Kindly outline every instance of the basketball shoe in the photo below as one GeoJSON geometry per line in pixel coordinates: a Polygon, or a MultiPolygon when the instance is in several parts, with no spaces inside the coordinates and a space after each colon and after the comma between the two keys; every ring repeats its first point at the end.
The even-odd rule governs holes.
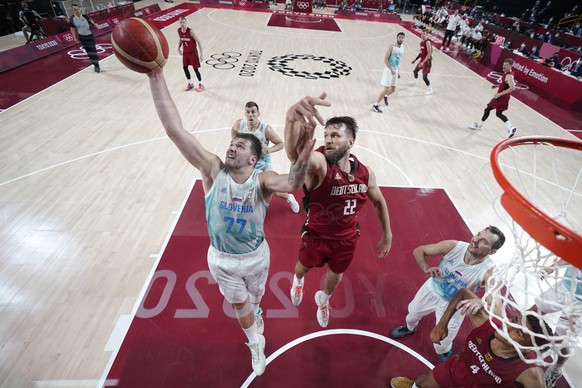
{"type": "Polygon", "coordinates": [[[418,79],[413,79],[415,80],[411,80],[408,84],[411,86],[416,86],[418,83],[418,79]]]}
{"type": "Polygon", "coordinates": [[[508,138],[512,138],[515,134],[517,130],[517,128],[516,127],[512,127],[512,128],[508,130],[508,138]]]}
{"type": "Polygon", "coordinates": [[[298,306],[301,304],[303,296],[304,291],[303,290],[303,285],[297,285],[293,284],[291,288],[290,294],[291,300],[294,306],[298,306]]]}
{"type": "Polygon", "coordinates": [[[374,104],[372,107],[372,111],[376,112],[377,113],[383,113],[382,111],[377,104],[374,104]]]}
{"type": "Polygon", "coordinates": [[[257,330],[259,334],[263,334],[264,332],[264,322],[262,316],[263,311],[260,307],[259,310],[254,315],[254,319],[257,326],[257,330]]]}
{"type": "Polygon", "coordinates": [[[414,385],[414,381],[409,379],[405,377],[395,377],[390,380],[390,387],[395,388],[410,388],[414,385]]]}
{"type": "Polygon", "coordinates": [[[426,91],[425,94],[426,95],[431,95],[433,94],[433,90],[432,87],[429,86],[426,91]]]}
{"type": "Polygon", "coordinates": [[[322,296],[323,292],[324,291],[318,291],[315,295],[315,300],[318,307],[317,314],[317,319],[320,326],[326,328],[329,322],[329,302],[325,304],[325,305],[320,302],[320,297],[322,296]]]}
{"type": "Polygon", "coordinates": [[[469,127],[469,129],[476,130],[476,131],[480,131],[482,129],[482,125],[480,125],[476,122],[472,123],[469,127]]]}
{"type": "Polygon", "coordinates": [[[416,333],[416,328],[412,329],[414,330],[409,330],[406,324],[397,327],[393,329],[390,333],[391,337],[394,338],[399,338],[403,337],[407,335],[416,333]]]}
{"type": "Polygon", "coordinates": [[[553,388],[558,380],[561,378],[563,373],[561,369],[559,369],[556,371],[549,368],[548,368],[544,374],[545,382],[547,388],[553,388]]]}
{"type": "Polygon", "coordinates": [[[246,344],[249,348],[251,353],[252,359],[252,367],[257,376],[261,376],[264,373],[266,365],[266,359],[264,353],[266,342],[264,335],[258,334],[258,342],[254,344],[246,344]]]}
{"type": "Polygon", "coordinates": [[[194,87],[195,86],[191,83],[188,83],[184,90],[187,91],[192,90],[194,87]]]}
{"type": "Polygon", "coordinates": [[[453,352],[452,348],[451,350],[445,353],[441,354],[438,355],[438,359],[439,363],[445,362],[446,361],[452,357],[453,352]]]}
{"type": "Polygon", "coordinates": [[[300,210],[300,208],[299,204],[296,200],[293,194],[289,194],[287,201],[291,208],[293,212],[297,214],[300,210]]]}
{"type": "Polygon", "coordinates": [[[205,89],[204,85],[200,83],[197,88],[196,91],[198,92],[202,92],[204,89],[205,91],[205,89]]]}

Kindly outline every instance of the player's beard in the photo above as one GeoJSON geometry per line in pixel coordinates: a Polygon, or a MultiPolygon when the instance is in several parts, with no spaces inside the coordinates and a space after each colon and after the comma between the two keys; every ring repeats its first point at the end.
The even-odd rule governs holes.
{"type": "Polygon", "coordinates": [[[345,146],[339,148],[331,154],[327,155],[326,156],[327,161],[333,164],[337,164],[337,162],[343,158],[347,153],[348,149],[347,145],[343,145],[345,146]]]}

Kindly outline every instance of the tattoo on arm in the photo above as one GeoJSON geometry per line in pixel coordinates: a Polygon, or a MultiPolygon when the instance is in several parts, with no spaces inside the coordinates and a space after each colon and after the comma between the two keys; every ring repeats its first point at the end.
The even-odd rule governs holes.
{"type": "Polygon", "coordinates": [[[305,178],[309,165],[309,161],[298,160],[293,164],[288,177],[288,183],[293,186],[299,181],[304,182],[305,178]]]}

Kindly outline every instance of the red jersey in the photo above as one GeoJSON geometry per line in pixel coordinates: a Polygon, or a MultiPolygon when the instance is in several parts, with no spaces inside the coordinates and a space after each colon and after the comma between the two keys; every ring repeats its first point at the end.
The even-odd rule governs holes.
{"type": "MultiPolygon", "coordinates": [[[[510,99],[510,94],[506,94],[500,97],[492,99],[488,105],[492,109],[500,110],[502,111],[508,109],[508,103],[510,99]]],[[[499,93],[509,88],[509,85],[505,78],[509,75],[514,75],[512,71],[503,74],[502,78],[497,91],[499,93]]]]}
{"type": "MultiPolygon", "coordinates": [[[[513,76],[515,74],[511,71],[507,73],[504,73],[501,80],[501,82],[498,88],[498,93],[502,92],[508,89],[509,87],[509,85],[506,80],[506,77],[509,75],[513,76]]],[[[503,97],[508,96],[509,98],[509,93],[508,95],[501,96],[503,97]]]]}
{"type": "MultiPolygon", "coordinates": [[[[307,219],[305,225],[305,229],[315,236],[333,240],[342,240],[354,236],[357,232],[357,213],[364,205],[367,200],[369,173],[367,167],[360,163],[354,155],[350,155],[351,173],[343,172],[337,165],[327,162],[327,172],[320,186],[311,191],[307,191],[304,185],[304,206],[307,212],[307,219]]],[[[323,153],[323,147],[319,147],[315,152],[323,153]]]]}
{"type": "Polygon", "coordinates": [[[182,49],[184,54],[188,54],[197,53],[196,45],[196,41],[194,39],[191,34],[191,29],[188,27],[185,32],[183,32],[181,26],[178,30],[180,41],[182,45],[182,49]]]}
{"type": "MultiPolygon", "coordinates": [[[[490,344],[494,337],[495,329],[488,320],[480,326],[472,330],[468,335],[463,353],[455,356],[443,363],[438,365],[433,371],[433,375],[437,383],[442,386],[456,386],[485,388],[490,387],[515,387],[515,381],[523,371],[536,366],[526,363],[517,356],[507,359],[501,358],[492,353],[490,344]]],[[[531,353],[525,356],[531,358],[536,357],[531,353]]]]}
{"type": "Polygon", "coordinates": [[[428,49],[427,45],[429,41],[427,39],[425,40],[421,40],[420,45],[420,61],[424,60],[428,54],[428,49]]]}

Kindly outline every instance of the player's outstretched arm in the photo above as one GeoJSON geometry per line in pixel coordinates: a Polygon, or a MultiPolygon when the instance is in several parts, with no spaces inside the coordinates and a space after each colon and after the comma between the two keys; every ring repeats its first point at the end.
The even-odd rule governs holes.
{"type": "Polygon", "coordinates": [[[281,175],[275,173],[271,171],[264,172],[259,176],[263,179],[264,185],[264,196],[274,192],[292,192],[298,190],[303,184],[306,178],[315,141],[314,134],[315,130],[315,126],[307,129],[304,136],[300,138],[297,144],[297,148],[298,156],[295,162],[291,165],[289,174],[281,175]]]}
{"type": "Polygon", "coordinates": [[[454,240],[445,240],[438,243],[419,246],[413,250],[413,255],[420,268],[430,277],[439,277],[443,276],[442,270],[438,266],[432,267],[429,263],[427,259],[428,256],[443,256],[450,252],[457,245],[458,241],[454,240]]]}
{"type": "Polygon", "coordinates": [[[371,169],[369,169],[368,193],[368,197],[371,201],[381,225],[383,233],[382,239],[378,243],[376,247],[378,257],[385,257],[390,250],[392,242],[392,234],[387,204],[377,184],[375,175],[371,169]]]}
{"type": "Polygon", "coordinates": [[[184,129],[181,118],[168,90],[162,70],[148,74],[151,92],[158,115],[165,129],[167,134],[187,160],[201,172],[204,177],[213,179],[218,173],[223,166],[222,162],[219,157],[205,150],[198,140],[191,134],[184,129]]]}
{"type": "Polygon", "coordinates": [[[331,102],[325,101],[327,94],[323,93],[318,97],[309,96],[305,97],[289,109],[286,115],[286,121],[284,135],[285,150],[290,161],[294,164],[297,159],[300,152],[297,147],[300,143],[304,143],[308,130],[316,128],[318,121],[322,126],[326,122],[316,108],[316,106],[331,106],[331,102]]]}

